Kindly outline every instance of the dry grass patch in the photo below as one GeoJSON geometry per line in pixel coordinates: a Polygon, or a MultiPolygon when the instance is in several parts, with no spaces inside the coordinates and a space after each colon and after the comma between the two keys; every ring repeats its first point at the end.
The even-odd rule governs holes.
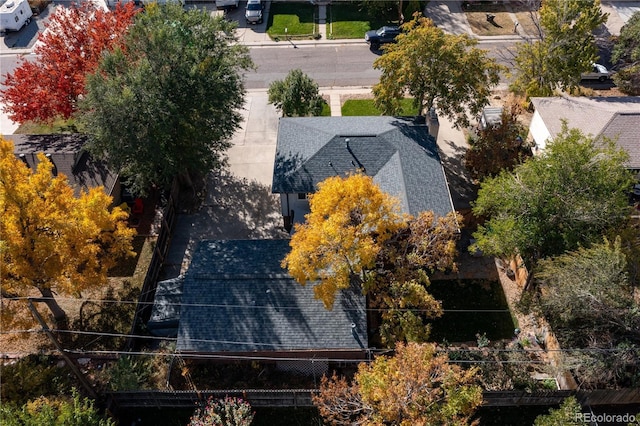
{"type": "Polygon", "coordinates": [[[509,14],[511,10],[507,8],[505,4],[474,3],[467,5],[464,9],[467,19],[472,30],[476,35],[483,36],[511,35],[514,34],[514,23],[509,14]],[[493,23],[489,22],[487,18],[488,13],[494,16],[493,23]]]}
{"type": "Polygon", "coordinates": [[[507,11],[499,12],[493,12],[477,11],[471,12],[467,11],[466,13],[467,19],[472,30],[476,35],[483,36],[487,36],[510,35],[514,34],[514,23],[507,11]],[[495,17],[493,21],[496,25],[493,24],[487,21],[487,13],[492,13],[495,17]]]}
{"type": "Polygon", "coordinates": [[[510,35],[515,34],[515,23],[510,13],[514,14],[519,24],[520,28],[526,32],[529,36],[534,36],[538,34],[537,29],[531,16],[531,7],[524,4],[511,4],[501,3],[495,4],[479,3],[475,3],[466,6],[464,10],[472,30],[476,35],[483,36],[510,35]],[[496,26],[487,21],[487,14],[491,14],[495,16],[494,21],[496,26]]]}
{"type": "Polygon", "coordinates": [[[528,36],[532,37],[536,37],[539,35],[539,31],[532,17],[531,12],[527,11],[521,11],[515,13],[520,27],[528,36]]]}

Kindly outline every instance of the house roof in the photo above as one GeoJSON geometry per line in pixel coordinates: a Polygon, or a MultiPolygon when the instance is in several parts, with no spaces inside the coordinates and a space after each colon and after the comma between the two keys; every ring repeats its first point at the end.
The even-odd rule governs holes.
{"type": "Polygon", "coordinates": [[[150,333],[156,336],[176,337],[180,318],[180,313],[183,289],[184,276],[180,276],[157,282],[154,297],[154,301],[150,318],[147,322],[146,326],[150,333]]]}
{"type": "Polygon", "coordinates": [[[452,211],[453,207],[448,187],[435,142],[429,135],[426,125],[415,124],[413,118],[379,117],[314,117],[280,118],[272,189],[273,193],[314,193],[319,182],[336,175],[342,176],[361,170],[372,177],[382,190],[400,199],[403,210],[414,215],[423,211],[432,210],[438,215],[443,216],[452,211]]]}
{"type": "Polygon", "coordinates": [[[3,135],[4,139],[13,142],[15,155],[22,159],[32,169],[36,167],[38,163],[37,154],[41,152],[47,155],[53,163],[58,174],[64,174],[74,188],[76,195],[79,195],[81,190],[87,190],[92,187],[103,186],[107,194],[111,195],[118,178],[118,174],[109,170],[104,163],[93,159],[83,148],[89,136],[78,134],[63,134],[29,135],[17,134],[13,135],[3,135]]]}
{"type": "Polygon", "coordinates": [[[574,97],[565,96],[560,97],[530,98],[536,111],[543,121],[552,139],[560,133],[563,119],[567,121],[567,125],[571,128],[578,128],[585,134],[597,138],[601,136],[605,136],[617,142],[618,146],[626,150],[630,156],[630,160],[626,167],[633,169],[640,169],[640,97],[574,97]]]}
{"type": "Polygon", "coordinates": [[[182,304],[176,350],[184,352],[256,352],[330,350],[361,350],[368,347],[365,297],[359,291],[342,291],[337,294],[333,310],[326,310],[321,301],[315,299],[312,285],[300,286],[279,264],[289,251],[289,240],[230,240],[226,241],[202,241],[195,250],[191,264],[185,276],[182,294],[182,304]]]}
{"type": "Polygon", "coordinates": [[[605,126],[599,135],[615,141],[618,146],[626,151],[629,155],[629,159],[626,164],[627,169],[640,170],[640,111],[635,112],[616,112],[605,126]]]}

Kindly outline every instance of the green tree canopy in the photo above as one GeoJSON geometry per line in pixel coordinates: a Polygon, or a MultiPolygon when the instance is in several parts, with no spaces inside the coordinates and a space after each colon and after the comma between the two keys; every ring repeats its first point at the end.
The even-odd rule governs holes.
{"type": "Polygon", "coordinates": [[[621,62],[624,64],[631,64],[640,61],[640,11],[634,13],[621,29],[620,34],[613,48],[612,55],[612,62],[621,62]]]}
{"type": "Polygon", "coordinates": [[[558,409],[550,409],[548,414],[539,416],[535,419],[534,426],[586,426],[590,424],[583,420],[581,407],[575,397],[571,396],[571,397],[566,398],[558,409]]]}
{"type": "Polygon", "coordinates": [[[135,193],[142,194],[152,185],[165,186],[176,176],[188,176],[188,172],[204,173],[225,163],[225,152],[230,146],[229,139],[241,121],[240,109],[244,102],[244,89],[242,72],[253,67],[246,47],[239,44],[234,34],[235,24],[220,18],[213,18],[206,11],[194,9],[185,11],[180,4],[168,3],[163,5],[154,4],[146,8],[145,13],[138,14],[124,41],[124,47],[105,54],[96,73],[89,76],[87,82],[87,93],[82,105],[83,117],[87,130],[93,137],[89,148],[94,154],[105,159],[126,178],[127,183],[135,193]]]}
{"type": "Polygon", "coordinates": [[[360,9],[364,11],[367,15],[369,17],[376,20],[381,18],[389,20],[395,20],[399,19],[401,15],[400,8],[401,1],[397,0],[361,0],[360,5],[360,9]]]}
{"type": "Polygon", "coordinates": [[[283,116],[287,117],[296,116],[319,116],[322,112],[324,101],[320,95],[318,85],[309,76],[305,74],[299,69],[294,69],[289,72],[285,79],[272,82],[268,88],[269,103],[274,104],[276,108],[282,112],[283,116]]]}
{"type": "Polygon", "coordinates": [[[578,86],[581,73],[588,71],[597,58],[597,48],[593,31],[607,21],[608,15],[601,11],[599,0],[545,0],[539,12],[540,38],[518,44],[514,60],[515,74],[512,90],[524,94],[528,97],[537,96],[551,96],[556,89],[567,90],[578,86]]]}
{"type": "Polygon", "coordinates": [[[551,319],[554,326],[567,328],[578,335],[584,344],[590,337],[603,336],[607,331],[617,327],[625,333],[631,332],[636,324],[626,322],[633,319],[629,311],[633,306],[633,290],[628,281],[626,260],[621,248],[620,239],[612,243],[607,241],[587,248],[582,247],[570,252],[548,259],[541,260],[536,277],[541,286],[540,303],[546,316],[551,319]]]}
{"type": "Polygon", "coordinates": [[[640,355],[635,344],[640,336],[640,316],[632,287],[629,283],[626,260],[621,247],[621,239],[617,238],[614,242],[607,241],[541,261],[536,276],[540,291],[536,300],[563,347],[577,349],[565,353],[565,362],[584,388],[632,387],[639,377],[640,355]]]}
{"type": "Polygon", "coordinates": [[[373,87],[376,106],[386,115],[395,115],[400,113],[400,101],[407,93],[412,96],[420,114],[424,115],[433,107],[460,126],[469,126],[469,116],[477,116],[488,102],[491,88],[498,84],[501,67],[495,60],[488,57],[486,51],[476,48],[477,41],[465,35],[450,35],[437,28],[430,19],[417,15],[413,19],[402,26],[403,31],[397,38],[397,43],[385,45],[383,55],[374,61],[374,68],[382,71],[380,82],[373,87]]]}
{"type": "Polygon", "coordinates": [[[539,259],[560,254],[600,240],[606,231],[619,225],[629,214],[627,195],[632,182],[630,173],[623,166],[628,156],[611,141],[601,140],[595,141],[590,137],[584,135],[577,129],[568,129],[565,124],[562,131],[547,147],[543,153],[528,160],[511,171],[483,181],[473,208],[473,214],[489,218],[474,235],[477,241],[473,248],[480,248],[485,254],[506,257],[520,254],[532,269],[539,259]]]}
{"type": "Polygon", "coordinates": [[[0,404],[0,423],[4,426],[114,426],[115,422],[100,415],[94,405],[93,401],[86,398],[82,399],[74,389],[72,398],[50,398],[42,397],[28,402],[20,407],[7,403],[0,404]]]}
{"type": "Polygon", "coordinates": [[[617,86],[625,93],[631,95],[640,95],[640,12],[635,12],[620,31],[620,35],[614,46],[612,54],[612,61],[618,64],[620,68],[613,78],[617,86]]]}

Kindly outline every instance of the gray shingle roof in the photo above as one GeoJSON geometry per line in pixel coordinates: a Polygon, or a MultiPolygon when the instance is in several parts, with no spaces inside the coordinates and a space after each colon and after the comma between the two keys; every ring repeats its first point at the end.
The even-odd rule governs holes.
{"type": "Polygon", "coordinates": [[[584,134],[596,137],[603,135],[617,142],[618,146],[628,152],[631,160],[625,165],[630,169],[640,169],[640,97],[574,97],[564,96],[558,97],[530,98],[536,111],[542,119],[552,139],[560,133],[562,126],[562,121],[566,120],[569,128],[579,128],[584,134]]]}
{"type": "Polygon", "coordinates": [[[583,133],[594,136],[598,135],[616,112],[640,112],[640,97],[577,97],[564,96],[560,97],[538,97],[530,98],[535,110],[542,118],[553,139],[561,130],[563,120],[567,120],[569,128],[579,128],[583,133]]]}
{"type": "Polygon", "coordinates": [[[280,119],[272,188],[273,193],[314,193],[318,183],[331,176],[348,174],[363,169],[386,192],[400,199],[403,210],[414,215],[422,211],[432,210],[442,217],[453,210],[450,194],[435,142],[429,135],[426,125],[417,125],[411,118],[384,117],[308,117],[280,119]]]}
{"type": "Polygon", "coordinates": [[[300,286],[279,264],[289,250],[289,240],[231,240],[227,241],[202,241],[195,252],[184,282],[177,345],[177,350],[184,352],[219,352],[337,350],[360,350],[368,347],[365,302],[365,297],[358,291],[344,291],[338,294],[332,311],[326,310],[321,302],[314,298],[312,285],[300,286]]]}
{"type": "Polygon", "coordinates": [[[168,280],[159,281],[156,286],[151,315],[146,325],[151,334],[158,336],[176,337],[179,324],[184,278],[182,275],[168,280]]]}
{"type": "Polygon", "coordinates": [[[615,113],[609,122],[605,126],[600,135],[615,141],[617,146],[625,150],[629,155],[629,159],[625,166],[629,169],[636,170],[640,169],[640,111],[636,112],[619,112],[615,113]]]}
{"type": "Polygon", "coordinates": [[[64,174],[74,188],[76,195],[79,195],[80,191],[99,186],[103,186],[107,194],[111,195],[118,178],[117,173],[110,171],[103,162],[94,160],[83,148],[88,136],[80,134],[66,134],[26,135],[16,134],[14,135],[3,135],[4,139],[14,143],[14,153],[21,158],[32,168],[37,167],[37,154],[41,152],[50,156],[58,174],[64,174]]]}

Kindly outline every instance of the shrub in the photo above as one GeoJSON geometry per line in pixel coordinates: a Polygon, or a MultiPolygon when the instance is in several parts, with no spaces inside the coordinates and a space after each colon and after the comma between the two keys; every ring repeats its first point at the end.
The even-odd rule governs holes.
{"type": "Polygon", "coordinates": [[[239,398],[227,397],[223,399],[217,399],[209,398],[205,406],[196,410],[190,421],[189,426],[249,426],[253,420],[254,414],[251,410],[250,404],[239,398]]]}

